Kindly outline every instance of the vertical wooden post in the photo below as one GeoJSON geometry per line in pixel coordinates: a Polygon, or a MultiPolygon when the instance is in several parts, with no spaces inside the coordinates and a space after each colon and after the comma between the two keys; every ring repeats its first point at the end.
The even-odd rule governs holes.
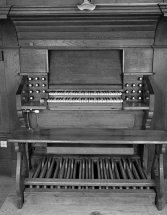
{"type": "Polygon", "coordinates": [[[15,150],[17,153],[17,158],[16,175],[16,184],[17,202],[17,208],[20,209],[22,208],[24,200],[24,194],[23,194],[25,186],[24,185],[24,180],[27,176],[28,177],[29,172],[28,167],[28,163],[25,148],[25,143],[15,143],[15,150]]]}
{"type": "MultiPolygon", "coordinates": [[[[152,127],[152,121],[154,114],[154,109],[155,97],[153,88],[154,84],[153,78],[148,76],[144,76],[144,84],[146,87],[146,91],[149,95],[149,99],[147,102],[147,100],[145,101],[149,107],[149,110],[145,112],[143,123],[143,129],[146,130],[150,130],[152,127]]],[[[143,145],[142,157],[143,159],[143,168],[146,174],[148,171],[148,166],[149,168],[151,163],[150,161],[152,157],[148,150],[148,145],[143,145]]],[[[143,97],[144,96],[145,92],[143,92],[143,97]]]]}
{"type": "Polygon", "coordinates": [[[156,205],[158,209],[158,210],[163,211],[161,210],[165,207],[164,192],[164,178],[163,161],[163,155],[165,152],[165,145],[156,145],[155,148],[155,152],[152,166],[151,173],[151,178],[154,179],[155,179],[156,183],[156,205]]]}
{"type": "MultiPolygon", "coordinates": [[[[143,168],[146,174],[148,171],[148,166],[151,166],[149,165],[150,161],[150,157],[148,149],[148,145],[143,145],[143,146],[140,153],[142,157],[143,167],[143,168]]],[[[152,119],[154,114],[154,111],[152,111],[148,110],[150,111],[145,111],[145,113],[143,123],[143,129],[146,130],[150,130],[151,128],[152,119]]],[[[151,110],[153,108],[152,106],[151,110]]]]}

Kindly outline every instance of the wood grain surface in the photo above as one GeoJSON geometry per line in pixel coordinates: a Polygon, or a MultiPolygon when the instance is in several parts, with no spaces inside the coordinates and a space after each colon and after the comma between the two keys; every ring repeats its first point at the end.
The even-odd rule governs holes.
{"type": "Polygon", "coordinates": [[[66,129],[62,128],[62,129],[50,129],[35,130],[21,131],[15,132],[15,133],[11,139],[8,139],[8,142],[24,142],[22,143],[31,142],[29,143],[38,142],[42,142],[47,143],[45,142],[54,143],[86,143],[99,144],[103,143],[108,144],[113,144],[117,143],[122,144],[167,144],[167,135],[165,132],[161,131],[154,131],[148,130],[150,131],[140,130],[133,130],[101,129],[66,129]]]}

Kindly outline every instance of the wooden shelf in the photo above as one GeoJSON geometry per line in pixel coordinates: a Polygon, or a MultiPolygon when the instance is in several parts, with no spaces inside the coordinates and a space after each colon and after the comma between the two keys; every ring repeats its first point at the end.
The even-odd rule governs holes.
{"type": "Polygon", "coordinates": [[[25,110],[26,109],[31,109],[33,110],[36,109],[34,110],[39,109],[37,110],[42,109],[42,110],[46,109],[46,107],[44,103],[40,103],[39,101],[35,101],[33,102],[28,102],[21,106],[21,109],[25,110]]]}
{"type": "Polygon", "coordinates": [[[136,102],[130,101],[124,101],[123,108],[125,110],[149,110],[149,106],[145,104],[142,102],[134,101],[136,102]]]}

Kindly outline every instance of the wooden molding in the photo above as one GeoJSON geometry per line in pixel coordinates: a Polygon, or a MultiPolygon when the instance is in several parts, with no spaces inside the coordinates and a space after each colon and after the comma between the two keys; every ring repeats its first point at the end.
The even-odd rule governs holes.
{"type": "Polygon", "coordinates": [[[119,5],[113,4],[104,5],[96,5],[96,9],[93,11],[81,11],[76,7],[78,6],[57,7],[51,7],[45,6],[47,7],[39,6],[35,6],[31,7],[25,6],[16,6],[12,7],[9,16],[13,17],[14,16],[55,16],[64,14],[73,15],[71,14],[90,15],[96,15],[94,14],[104,15],[111,14],[109,15],[134,14],[156,14],[158,15],[162,13],[158,5],[159,4],[136,4],[138,5],[132,4],[117,4],[119,5]]]}
{"type": "MultiPolygon", "coordinates": [[[[156,32],[155,35],[155,39],[154,44],[155,48],[157,46],[161,48],[161,47],[166,48],[167,44],[167,31],[166,27],[167,23],[167,17],[162,17],[157,26],[156,32]]],[[[167,6],[166,8],[166,13],[167,11],[167,6]]]]}
{"type": "Polygon", "coordinates": [[[11,6],[3,5],[5,6],[0,6],[0,19],[7,19],[9,12],[11,8],[11,6]]]}
{"type": "Polygon", "coordinates": [[[75,48],[79,49],[90,48],[110,48],[139,47],[151,47],[154,43],[154,39],[157,23],[162,13],[158,5],[159,4],[125,4],[108,4],[103,5],[97,4],[95,11],[80,11],[77,7],[77,5],[72,6],[54,7],[35,6],[31,7],[27,6],[13,6],[10,11],[9,16],[14,23],[18,38],[19,46],[30,48],[35,48],[64,49],[71,49],[75,48]]]}
{"type": "Polygon", "coordinates": [[[166,15],[167,17],[167,3],[160,3],[159,6],[161,10],[165,17],[166,15]]]}
{"type": "Polygon", "coordinates": [[[18,43],[17,36],[14,24],[13,23],[10,19],[3,19],[1,20],[0,21],[0,26],[2,30],[1,32],[2,38],[2,47],[5,48],[3,47],[7,48],[7,47],[9,48],[14,47],[12,48],[16,47],[15,48],[17,47],[18,49],[18,43]]]}

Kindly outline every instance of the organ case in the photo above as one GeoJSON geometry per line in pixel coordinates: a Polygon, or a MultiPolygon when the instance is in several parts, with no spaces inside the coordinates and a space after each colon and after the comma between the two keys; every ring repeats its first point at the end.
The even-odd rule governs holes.
{"type": "Polygon", "coordinates": [[[18,33],[20,51],[21,81],[16,96],[17,111],[21,124],[21,130],[15,132],[8,142],[15,143],[15,148],[17,152],[17,184],[18,208],[22,207],[24,196],[27,192],[42,192],[46,191],[71,193],[81,191],[86,196],[89,192],[93,195],[99,195],[106,193],[110,196],[118,195],[122,198],[131,194],[155,201],[158,209],[162,210],[164,203],[163,198],[162,177],[163,173],[161,168],[164,150],[164,146],[167,142],[166,132],[150,130],[154,111],[154,74],[153,69],[154,49],[153,45],[157,22],[162,13],[156,4],[137,6],[124,4],[116,7],[112,5],[98,6],[96,11],[90,12],[85,11],[81,13],[73,8],[53,8],[52,12],[43,8],[39,8],[38,14],[34,14],[34,8],[25,13],[24,8],[12,8],[10,15],[18,33]],[[152,166],[148,158],[148,149],[150,144],[155,144],[156,149],[152,166]],[[30,32],[25,36],[25,26],[32,30],[37,26],[37,31],[33,32],[35,40],[30,32]],[[152,179],[147,176],[150,170],[152,179]],[[47,34],[47,29],[52,32],[47,34]],[[27,149],[24,148],[27,142],[27,149]]]}

